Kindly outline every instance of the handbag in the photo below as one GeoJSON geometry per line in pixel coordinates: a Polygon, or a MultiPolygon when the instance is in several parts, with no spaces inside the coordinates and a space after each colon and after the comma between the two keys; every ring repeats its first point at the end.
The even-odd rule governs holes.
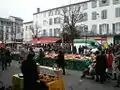
{"type": "Polygon", "coordinates": [[[5,90],[5,87],[2,81],[0,81],[0,90],[5,90]]]}

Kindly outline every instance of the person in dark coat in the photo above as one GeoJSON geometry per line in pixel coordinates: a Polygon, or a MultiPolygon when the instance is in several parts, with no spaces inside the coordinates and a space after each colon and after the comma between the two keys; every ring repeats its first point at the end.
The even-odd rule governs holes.
{"type": "Polygon", "coordinates": [[[9,49],[6,49],[5,56],[6,54],[7,62],[5,63],[8,63],[10,67],[11,61],[11,57],[9,49]]]}
{"type": "Polygon", "coordinates": [[[43,63],[43,59],[45,56],[44,51],[41,50],[43,49],[40,49],[38,59],[41,60],[41,65],[45,64],[43,63]]]}
{"type": "Polygon", "coordinates": [[[33,48],[30,48],[29,51],[30,51],[29,54],[31,54],[34,58],[35,54],[35,51],[34,53],[33,48]]]}
{"type": "Polygon", "coordinates": [[[37,90],[37,81],[39,76],[37,75],[39,75],[36,63],[33,59],[33,54],[28,54],[27,59],[28,60],[23,61],[21,67],[21,71],[23,75],[24,81],[24,90],[37,90]]]}
{"type": "Polygon", "coordinates": [[[6,49],[2,48],[0,53],[1,55],[0,54],[0,59],[2,66],[2,67],[3,72],[6,68],[7,70],[7,63],[6,62],[7,58],[6,60],[5,50],[6,49]]]}
{"type": "Polygon", "coordinates": [[[62,68],[63,72],[63,75],[65,75],[65,64],[64,53],[61,51],[59,51],[59,54],[57,59],[56,62],[58,66],[58,67],[62,68]]]}
{"type": "Polygon", "coordinates": [[[79,53],[80,55],[81,53],[81,47],[80,45],[78,49],[79,53]]]}
{"type": "Polygon", "coordinates": [[[96,81],[98,81],[99,79],[99,75],[100,77],[100,79],[101,84],[104,83],[105,77],[105,73],[107,66],[107,58],[104,51],[102,51],[100,55],[97,55],[96,60],[96,68],[95,66],[96,70],[96,79],[97,77],[96,81]]]}

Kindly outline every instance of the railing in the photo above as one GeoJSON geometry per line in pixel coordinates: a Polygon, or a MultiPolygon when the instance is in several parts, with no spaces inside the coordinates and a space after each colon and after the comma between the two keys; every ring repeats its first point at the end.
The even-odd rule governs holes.
{"type": "Polygon", "coordinates": [[[101,34],[93,33],[89,32],[91,33],[81,33],[80,36],[87,37],[85,36],[90,37],[102,37],[100,36],[104,37],[111,36],[120,35],[120,34],[113,33],[111,34],[112,33],[105,34],[101,34]]]}

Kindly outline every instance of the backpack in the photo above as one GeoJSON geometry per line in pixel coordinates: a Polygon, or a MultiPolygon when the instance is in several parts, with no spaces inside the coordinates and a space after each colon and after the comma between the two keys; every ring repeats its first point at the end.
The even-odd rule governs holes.
{"type": "Polygon", "coordinates": [[[0,90],[5,90],[5,87],[2,81],[0,81],[0,90]]]}

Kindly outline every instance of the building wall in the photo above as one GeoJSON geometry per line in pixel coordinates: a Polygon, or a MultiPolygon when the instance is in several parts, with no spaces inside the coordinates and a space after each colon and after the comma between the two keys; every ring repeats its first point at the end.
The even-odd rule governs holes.
{"type": "MultiPolygon", "coordinates": [[[[116,30],[114,29],[112,24],[115,23],[120,22],[120,17],[118,17],[116,18],[115,14],[115,10],[116,8],[120,8],[120,0],[118,0],[119,2],[119,3],[115,5],[113,4],[113,0],[107,0],[109,4],[110,5],[103,6],[99,6],[101,5],[100,2],[102,0],[96,0],[97,2],[97,6],[96,8],[92,8],[92,3],[90,0],[89,2],[85,2],[77,4],[75,5],[81,5],[82,9],[81,7],[81,11],[82,13],[87,12],[88,16],[88,20],[86,21],[77,23],[77,25],[87,25],[88,27],[88,31],[91,31],[95,33],[96,34],[100,34],[100,25],[103,24],[109,24],[108,31],[108,33],[106,28],[105,31],[101,31],[101,33],[112,34],[114,34],[112,33],[116,30]],[[102,13],[101,15],[102,10],[107,10],[107,19],[101,19],[102,15],[102,13]],[[92,12],[96,12],[96,20],[92,20],[92,12]],[[92,25],[97,25],[97,28],[95,29],[92,28],[92,25]],[[85,4],[87,9],[82,8],[84,7],[85,4]]],[[[53,18],[61,16],[60,17],[62,16],[60,15],[55,15],[55,12],[56,8],[54,9],[52,9],[52,10],[54,14],[53,16],[48,16],[48,14],[51,10],[42,11],[42,12],[35,14],[33,14],[33,25],[34,27],[37,23],[37,26],[41,27],[39,29],[41,32],[40,36],[41,35],[42,37],[43,30],[46,30],[46,36],[49,36],[50,34],[49,29],[51,29],[53,30],[52,35],[53,33],[53,37],[54,35],[54,30],[53,29],[56,28],[60,28],[62,31],[61,24],[62,23],[58,24],[49,25],[49,20],[50,18],[55,19],[53,18]],[[43,24],[43,22],[45,19],[47,23],[45,24],[43,24]],[[46,17],[45,15],[46,12],[46,17]]],[[[57,9],[61,9],[62,7],[58,8],[57,9]]],[[[120,33],[120,30],[119,31],[120,33]]]]}
{"type": "Polygon", "coordinates": [[[15,36],[16,40],[20,40],[23,39],[23,20],[19,18],[11,16],[8,18],[15,23],[14,24],[13,27],[16,34],[15,36]]]}
{"type": "Polygon", "coordinates": [[[23,37],[22,36],[23,30],[22,32],[23,28],[22,30],[23,27],[22,26],[23,20],[21,19],[17,19],[19,18],[11,16],[8,18],[0,18],[0,41],[4,42],[5,43],[12,43],[16,40],[19,39],[20,41],[23,37]]]}
{"type": "Polygon", "coordinates": [[[23,40],[25,43],[31,41],[32,39],[33,33],[31,29],[29,28],[33,26],[33,22],[29,22],[31,23],[24,23],[23,26],[24,31],[23,32],[23,40]]]}

